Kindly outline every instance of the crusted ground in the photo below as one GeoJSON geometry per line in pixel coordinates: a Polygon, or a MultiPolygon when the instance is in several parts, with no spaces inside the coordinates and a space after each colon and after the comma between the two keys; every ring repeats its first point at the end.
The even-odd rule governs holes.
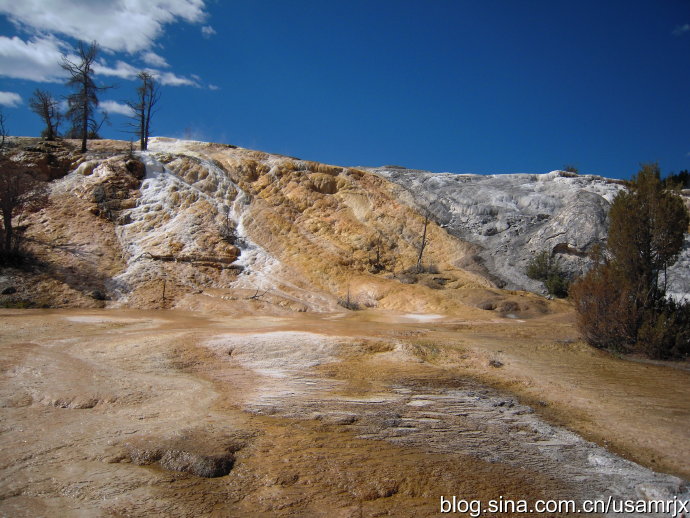
{"type": "Polygon", "coordinates": [[[683,452],[687,451],[690,410],[686,396],[690,381],[688,367],[632,363],[589,351],[576,341],[571,323],[561,318],[463,320],[439,316],[371,311],[362,313],[239,318],[218,313],[214,316],[171,311],[83,310],[2,310],[0,401],[3,448],[0,457],[0,514],[6,516],[149,516],[154,513],[169,516],[436,516],[441,494],[480,499],[617,498],[671,498],[688,491],[681,479],[655,472],[690,476],[683,452]]]}

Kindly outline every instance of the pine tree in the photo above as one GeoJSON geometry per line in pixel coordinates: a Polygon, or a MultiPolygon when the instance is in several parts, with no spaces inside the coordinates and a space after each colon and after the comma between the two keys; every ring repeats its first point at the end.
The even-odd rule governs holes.
{"type": "Polygon", "coordinates": [[[682,200],[676,191],[666,188],[661,180],[658,165],[646,164],[630,182],[627,189],[616,196],[609,212],[609,232],[606,251],[600,257],[596,266],[572,287],[571,294],[578,312],[578,324],[585,338],[594,346],[628,352],[635,350],[660,358],[690,354],[690,332],[687,328],[690,320],[690,304],[679,304],[666,299],[667,268],[675,263],[682,248],[684,236],[688,229],[690,218],[682,200]]]}

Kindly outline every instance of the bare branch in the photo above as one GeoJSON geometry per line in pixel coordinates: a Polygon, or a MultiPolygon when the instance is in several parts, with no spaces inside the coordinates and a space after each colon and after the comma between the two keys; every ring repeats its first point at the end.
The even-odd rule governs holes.
{"type": "Polygon", "coordinates": [[[155,112],[154,108],[160,99],[160,89],[153,76],[149,73],[145,71],[141,71],[137,76],[141,81],[140,85],[137,89],[137,99],[134,101],[127,101],[126,104],[132,109],[133,113],[130,118],[133,120],[127,125],[133,129],[132,133],[136,134],[140,141],[140,150],[147,150],[151,127],[151,120],[152,116],[155,112]]]}
{"type": "Polygon", "coordinates": [[[87,138],[98,138],[98,131],[107,118],[102,119],[100,123],[96,121],[95,114],[98,103],[98,93],[113,86],[97,86],[93,78],[93,67],[99,48],[98,44],[94,41],[86,49],[81,41],[77,48],[80,60],[78,63],[71,62],[68,57],[63,55],[60,65],[70,76],[66,85],[76,91],[67,97],[68,107],[66,115],[72,122],[72,127],[68,133],[72,137],[79,136],[82,140],[82,152],[86,152],[87,138]]]}
{"type": "Polygon", "coordinates": [[[59,109],[59,102],[48,92],[37,88],[29,102],[30,109],[40,117],[45,122],[45,128],[41,135],[48,140],[54,140],[58,135],[58,130],[62,115],[59,109]]]}

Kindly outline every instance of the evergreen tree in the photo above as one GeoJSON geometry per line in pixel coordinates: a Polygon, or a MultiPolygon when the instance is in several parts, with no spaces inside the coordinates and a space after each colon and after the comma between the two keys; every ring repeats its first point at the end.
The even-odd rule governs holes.
{"type": "Polygon", "coordinates": [[[666,299],[667,269],[677,260],[690,222],[690,218],[682,200],[676,191],[666,188],[660,178],[658,164],[646,164],[630,182],[627,189],[616,195],[609,214],[610,225],[606,252],[600,256],[596,266],[570,289],[578,314],[578,324],[588,342],[597,347],[608,348],[625,352],[638,351],[657,358],[678,357],[690,354],[690,332],[688,328],[690,305],[675,303],[666,299]]]}
{"type": "Polygon", "coordinates": [[[688,215],[682,200],[674,190],[665,188],[660,179],[659,167],[655,164],[646,164],[630,182],[629,189],[618,194],[613,203],[609,215],[608,250],[619,275],[634,289],[637,307],[646,309],[652,307],[666,295],[666,272],[668,267],[676,261],[683,245],[684,235],[688,229],[688,215]]]}

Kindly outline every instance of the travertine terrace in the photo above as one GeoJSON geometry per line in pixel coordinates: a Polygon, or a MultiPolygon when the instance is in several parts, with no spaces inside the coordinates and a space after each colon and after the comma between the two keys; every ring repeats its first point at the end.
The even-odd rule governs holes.
{"type": "Polygon", "coordinates": [[[394,168],[368,169],[333,166],[218,144],[156,138],[147,152],[130,154],[128,142],[94,141],[87,155],[76,154],[69,141],[51,145],[34,139],[11,139],[13,161],[49,181],[48,207],[18,219],[35,262],[31,268],[6,268],[1,272],[0,395],[0,516],[436,516],[441,495],[473,499],[684,499],[689,498],[690,367],[687,362],[667,363],[618,358],[581,342],[569,302],[545,299],[518,274],[526,254],[552,244],[577,267],[584,251],[604,235],[604,217],[567,216],[595,205],[603,210],[619,186],[604,179],[550,174],[487,179],[420,175],[394,168]],[[421,271],[416,269],[427,207],[431,213],[421,271]]]}

